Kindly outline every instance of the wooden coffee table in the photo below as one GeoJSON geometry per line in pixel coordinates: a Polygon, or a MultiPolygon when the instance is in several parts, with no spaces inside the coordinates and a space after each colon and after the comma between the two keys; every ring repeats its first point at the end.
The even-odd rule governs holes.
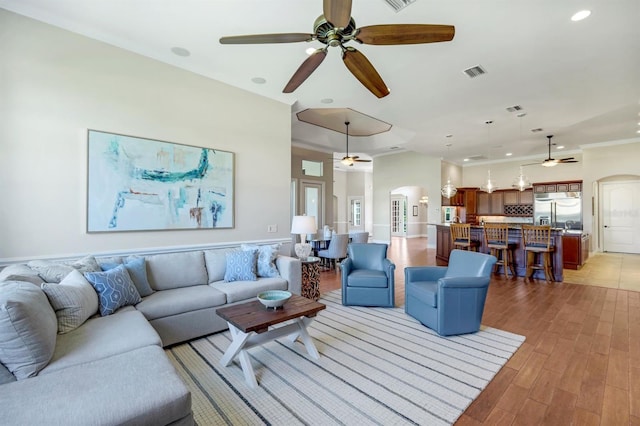
{"type": "Polygon", "coordinates": [[[232,341],[221,360],[221,364],[226,367],[230,365],[234,359],[238,357],[246,380],[250,387],[256,387],[257,383],[247,350],[287,335],[292,343],[299,337],[304,344],[309,355],[315,359],[319,359],[319,353],[307,331],[307,327],[319,311],[325,309],[325,305],[298,295],[293,295],[282,308],[276,310],[268,309],[257,300],[218,309],[217,314],[227,321],[232,337],[232,341]],[[292,319],[290,324],[270,329],[269,327],[292,319]]]}

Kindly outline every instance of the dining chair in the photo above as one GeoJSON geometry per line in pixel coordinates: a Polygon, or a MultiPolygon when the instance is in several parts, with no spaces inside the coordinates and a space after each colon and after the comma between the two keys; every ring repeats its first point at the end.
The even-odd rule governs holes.
{"type": "Polygon", "coordinates": [[[349,243],[349,234],[333,234],[328,247],[326,250],[318,250],[318,256],[324,261],[328,261],[330,269],[335,269],[338,261],[347,258],[347,247],[349,243]]]}

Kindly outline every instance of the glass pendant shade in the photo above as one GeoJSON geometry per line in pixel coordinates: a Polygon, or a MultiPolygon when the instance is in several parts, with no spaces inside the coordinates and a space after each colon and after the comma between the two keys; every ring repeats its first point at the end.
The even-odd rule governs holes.
{"type": "Polygon", "coordinates": [[[519,176],[515,179],[512,186],[520,191],[524,191],[526,189],[532,187],[531,183],[525,175],[523,174],[522,167],[520,167],[520,172],[519,176]]]}
{"type": "Polygon", "coordinates": [[[490,193],[491,193],[498,188],[497,187],[491,179],[491,173],[489,169],[488,172],[488,177],[486,183],[482,185],[480,189],[485,192],[490,193]]]}
{"type": "Polygon", "coordinates": [[[441,194],[443,197],[450,198],[456,195],[457,191],[457,189],[451,182],[449,177],[446,184],[441,188],[441,194]]]}

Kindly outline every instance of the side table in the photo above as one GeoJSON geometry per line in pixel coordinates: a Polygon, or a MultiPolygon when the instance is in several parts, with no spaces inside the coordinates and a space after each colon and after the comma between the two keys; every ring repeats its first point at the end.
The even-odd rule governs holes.
{"type": "Polygon", "coordinates": [[[317,301],[320,296],[320,291],[319,287],[320,279],[320,271],[319,269],[320,257],[309,257],[306,259],[301,259],[302,272],[301,292],[301,296],[317,301]]]}

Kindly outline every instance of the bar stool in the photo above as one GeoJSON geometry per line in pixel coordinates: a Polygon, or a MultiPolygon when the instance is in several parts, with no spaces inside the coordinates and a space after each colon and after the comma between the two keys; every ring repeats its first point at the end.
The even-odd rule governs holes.
{"type": "Polygon", "coordinates": [[[555,247],[551,243],[551,229],[550,225],[522,225],[522,230],[523,244],[526,260],[526,271],[525,278],[532,279],[534,270],[539,269],[544,270],[546,282],[555,281],[552,268],[552,261],[551,254],[555,251],[555,247]]]}
{"type": "Polygon", "coordinates": [[[481,242],[477,241],[471,240],[470,224],[466,224],[452,223],[450,226],[450,230],[452,242],[453,249],[471,250],[471,248],[476,252],[481,242]]]}
{"type": "Polygon", "coordinates": [[[517,276],[515,269],[514,259],[512,250],[515,248],[516,244],[509,242],[509,226],[505,224],[484,224],[484,232],[485,244],[490,250],[490,254],[496,257],[498,260],[495,265],[495,271],[497,274],[499,264],[503,266],[503,271],[506,277],[509,277],[508,269],[510,269],[513,277],[517,276]]]}

